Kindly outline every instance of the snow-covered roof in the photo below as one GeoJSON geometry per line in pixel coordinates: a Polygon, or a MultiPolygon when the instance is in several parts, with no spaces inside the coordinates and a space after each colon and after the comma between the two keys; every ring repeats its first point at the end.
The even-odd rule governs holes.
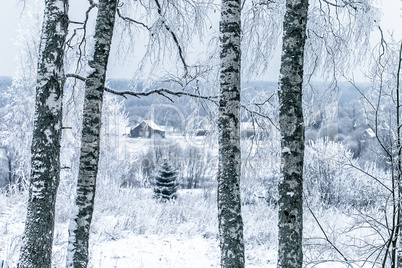
{"type": "Polygon", "coordinates": [[[165,131],[164,129],[159,126],[151,120],[144,120],[143,123],[144,123],[150,127],[155,130],[161,131],[165,131]]]}
{"type": "Polygon", "coordinates": [[[372,129],[371,128],[368,128],[368,130],[367,128],[365,132],[369,135],[370,138],[374,138],[376,135],[372,129]]]}

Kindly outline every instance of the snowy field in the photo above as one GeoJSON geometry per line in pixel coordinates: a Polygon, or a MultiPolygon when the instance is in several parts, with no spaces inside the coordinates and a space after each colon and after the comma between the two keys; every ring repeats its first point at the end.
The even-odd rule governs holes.
{"type": "MultiPolygon", "coordinates": [[[[121,188],[115,185],[105,187],[101,183],[98,193],[90,240],[90,267],[120,268],[139,267],[219,267],[219,246],[217,234],[217,215],[215,191],[209,189],[179,190],[179,197],[175,202],[161,203],[154,201],[151,189],[121,188]]],[[[277,235],[277,210],[265,202],[243,205],[243,216],[245,225],[246,257],[246,267],[276,267],[277,235]]],[[[5,260],[10,267],[16,267],[24,224],[26,192],[16,192],[9,194],[2,192],[0,196],[0,259],[5,260]]],[[[334,209],[317,211],[321,224],[331,239],[351,260],[356,259],[356,267],[373,267],[368,262],[365,266],[360,260],[362,256],[357,255],[356,249],[360,240],[368,243],[377,237],[370,236],[371,231],[357,227],[356,219],[334,209]],[[345,232],[352,224],[356,225],[354,232],[345,232]],[[347,245],[354,242],[352,247],[347,245]]],[[[328,244],[313,217],[306,210],[305,215],[305,259],[306,267],[352,267],[343,263],[338,253],[328,244]]],[[[66,191],[69,185],[61,185],[62,190],[58,196],[53,259],[53,267],[65,267],[67,239],[67,230],[71,200],[71,192],[66,191]]]]}
{"type": "MultiPolygon", "coordinates": [[[[216,171],[217,153],[215,143],[202,137],[184,136],[170,136],[165,139],[133,139],[120,135],[111,135],[102,152],[95,207],[90,236],[90,267],[98,268],[165,267],[187,268],[200,267],[220,267],[215,175],[216,171]],[[180,169],[180,180],[199,173],[209,181],[200,182],[197,189],[179,189],[177,201],[163,203],[158,202],[153,198],[152,185],[144,175],[147,168],[156,168],[159,156],[166,155],[173,164],[180,169]],[[124,176],[138,180],[129,185],[136,187],[123,187],[124,176]]],[[[350,152],[339,144],[322,140],[307,144],[305,164],[305,188],[307,196],[304,206],[304,267],[332,268],[351,267],[380,267],[385,251],[384,246],[389,235],[388,223],[392,214],[388,195],[383,195],[384,191],[375,180],[365,177],[356,169],[346,168],[346,164],[353,163],[350,152]]],[[[277,255],[277,209],[275,205],[278,164],[278,145],[274,142],[246,141],[242,142],[244,159],[242,185],[244,232],[246,252],[246,267],[276,267],[277,255]]],[[[16,267],[25,220],[27,189],[0,191],[0,261],[4,260],[11,267],[16,267]]],[[[69,221],[75,188],[77,153],[70,152],[72,146],[64,148],[63,165],[72,167],[62,171],[56,206],[56,222],[53,252],[53,267],[65,267],[69,221]]],[[[370,165],[367,171],[386,182],[389,174],[370,165]]]]}
{"type": "MultiPolygon", "coordinates": [[[[114,189],[113,193],[99,193],[91,233],[91,267],[219,267],[219,248],[217,236],[217,219],[213,216],[217,215],[213,193],[201,190],[179,191],[179,197],[177,201],[168,203],[159,203],[152,199],[152,192],[148,189],[114,189]],[[99,200],[104,195],[105,199],[99,200]]],[[[1,196],[1,205],[0,232],[2,238],[0,244],[1,259],[6,260],[13,268],[16,264],[24,224],[25,194],[16,194],[8,197],[4,192],[1,196]]],[[[54,267],[64,267],[67,243],[68,209],[65,202],[68,198],[59,196],[57,207],[56,226],[53,262],[54,267]]],[[[265,246],[259,239],[264,239],[263,235],[259,237],[252,237],[254,243],[247,246],[249,267],[274,267],[275,259],[275,248],[270,249],[269,245],[273,245],[274,240],[265,246]]],[[[264,223],[275,224],[275,217],[272,210],[266,207],[264,213],[266,218],[261,220],[260,228],[265,228],[264,223]]],[[[252,232],[261,233],[265,230],[257,230],[255,225],[252,232]]]]}
{"type": "MultiPolygon", "coordinates": [[[[90,235],[90,267],[98,268],[165,267],[187,268],[200,267],[219,267],[220,259],[215,181],[217,153],[213,142],[200,138],[180,136],[159,140],[131,139],[121,136],[111,136],[118,140],[109,142],[102,153],[93,220],[90,235]],[[201,169],[203,176],[208,178],[208,183],[200,183],[197,189],[179,189],[177,201],[163,203],[157,202],[153,197],[152,186],[145,177],[144,159],[147,168],[156,167],[156,156],[162,153],[167,155],[174,165],[180,168],[181,180],[186,176],[195,175],[201,169]],[[121,180],[124,176],[140,180],[130,186],[124,188],[121,180]],[[187,167],[199,167],[192,170],[187,167]]],[[[388,225],[391,221],[392,210],[389,197],[375,180],[365,177],[356,169],[346,168],[346,164],[351,163],[349,151],[339,144],[322,140],[316,143],[307,143],[305,165],[305,188],[307,196],[304,206],[304,263],[307,268],[380,267],[384,255],[386,240],[390,235],[388,225]]],[[[246,252],[246,267],[276,267],[278,237],[277,239],[276,174],[279,169],[275,142],[256,143],[251,145],[243,141],[244,159],[242,186],[244,232],[246,252]]],[[[27,189],[0,191],[0,261],[4,260],[11,267],[16,267],[25,220],[27,189]]],[[[75,191],[76,153],[64,153],[63,166],[71,165],[71,169],[63,169],[57,199],[52,267],[65,267],[69,220],[75,191]]],[[[389,174],[372,166],[367,171],[385,182],[389,179],[389,174]]]]}

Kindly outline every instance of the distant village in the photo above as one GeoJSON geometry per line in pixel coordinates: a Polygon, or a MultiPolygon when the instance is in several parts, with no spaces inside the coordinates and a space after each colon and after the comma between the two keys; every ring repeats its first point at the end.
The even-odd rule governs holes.
{"type": "MultiPolygon", "coordinates": [[[[130,138],[155,138],[153,137],[165,138],[168,136],[181,136],[187,134],[197,137],[203,137],[211,135],[214,131],[212,126],[208,125],[203,128],[187,129],[185,130],[171,126],[167,125],[160,125],[156,124],[153,120],[140,120],[142,121],[131,122],[128,127],[126,131],[126,135],[130,138]]],[[[271,125],[264,126],[258,125],[252,122],[241,122],[241,137],[246,138],[254,138],[261,139],[270,137],[270,135],[272,136],[273,131],[271,125]]]]}

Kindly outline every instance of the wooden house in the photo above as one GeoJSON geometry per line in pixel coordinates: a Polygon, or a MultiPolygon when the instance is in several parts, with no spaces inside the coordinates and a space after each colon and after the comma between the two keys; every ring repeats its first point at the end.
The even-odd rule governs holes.
{"type": "Polygon", "coordinates": [[[165,130],[159,126],[151,120],[143,120],[142,122],[135,127],[130,130],[129,137],[134,138],[150,138],[156,134],[163,138],[165,138],[165,130]]]}

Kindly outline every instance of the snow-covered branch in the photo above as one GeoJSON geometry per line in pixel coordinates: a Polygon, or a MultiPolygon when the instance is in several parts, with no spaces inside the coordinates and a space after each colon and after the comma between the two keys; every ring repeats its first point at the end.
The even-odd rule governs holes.
{"type": "MultiPolygon", "coordinates": [[[[127,98],[127,96],[131,96],[138,97],[138,98],[148,96],[153,94],[157,94],[162,96],[168,99],[172,102],[174,102],[168,95],[180,97],[185,96],[202,99],[210,101],[217,105],[219,104],[217,102],[218,96],[205,96],[197,94],[190,93],[185,91],[175,91],[164,88],[161,88],[145,92],[135,92],[127,90],[125,91],[117,91],[113,89],[106,87],[105,86],[105,91],[115,95],[121,96],[125,98],[127,98]]],[[[85,82],[86,78],[82,76],[75,74],[66,74],[66,78],[74,78],[82,81],[85,82]]]]}

